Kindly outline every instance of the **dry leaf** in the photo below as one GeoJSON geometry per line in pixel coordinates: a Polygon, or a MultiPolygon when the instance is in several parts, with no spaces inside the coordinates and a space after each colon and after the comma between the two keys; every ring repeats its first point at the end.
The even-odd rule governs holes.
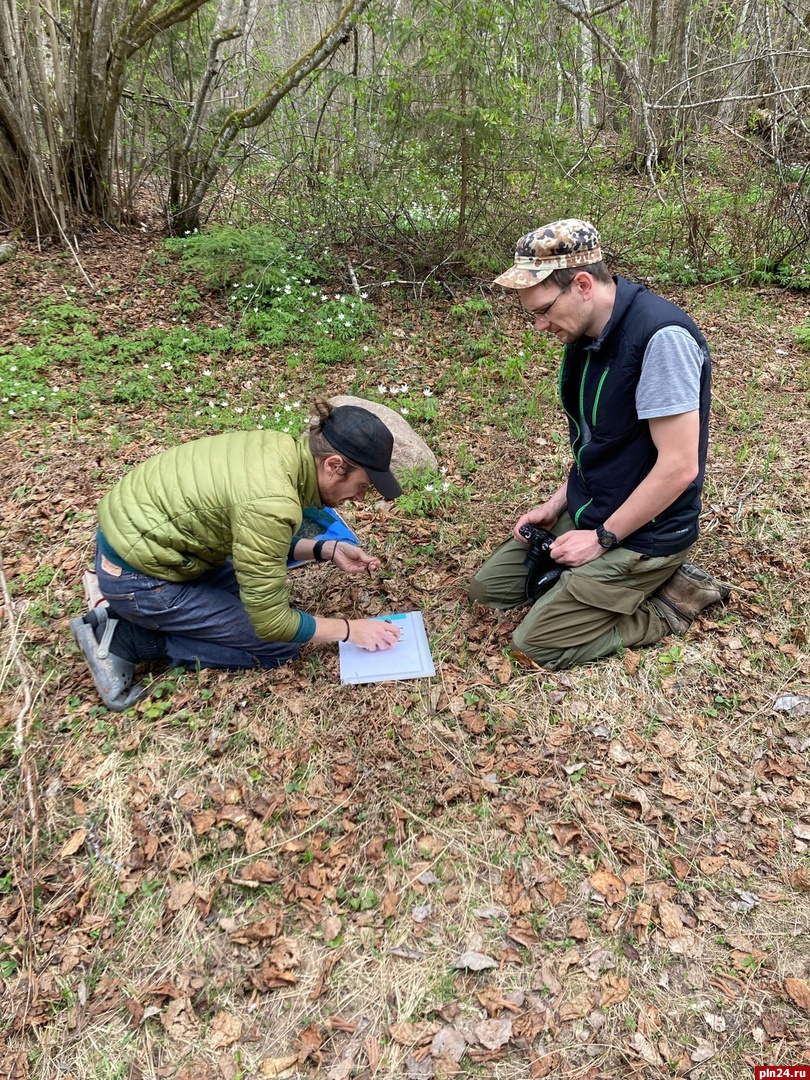
{"type": "Polygon", "coordinates": [[[727,861],[725,856],[709,856],[698,859],[698,864],[702,872],[708,876],[712,876],[724,867],[727,861]]]}
{"type": "Polygon", "coordinates": [[[177,912],[187,905],[196,894],[196,887],[192,881],[187,881],[174,882],[166,904],[167,908],[171,911],[177,912]]]}
{"type": "Polygon", "coordinates": [[[281,970],[291,970],[300,967],[300,952],[297,940],[289,937],[281,937],[274,944],[267,958],[281,970]]]}
{"type": "Polygon", "coordinates": [[[339,915],[333,915],[324,919],[320,926],[321,933],[324,941],[329,942],[333,941],[340,935],[342,928],[342,921],[339,915]]]}
{"type": "Polygon", "coordinates": [[[728,960],[731,966],[740,971],[746,973],[750,973],[753,964],[759,964],[768,958],[768,953],[753,947],[743,949],[733,949],[728,956],[728,960]]]}
{"type": "Polygon", "coordinates": [[[502,991],[495,987],[491,986],[476,992],[476,996],[490,1017],[495,1017],[505,1008],[512,1012],[519,1011],[519,1007],[511,1000],[503,995],[502,991]]]}
{"type": "Polygon", "coordinates": [[[681,936],[684,932],[684,926],[677,906],[665,900],[660,900],[658,906],[659,916],[664,933],[669,938],[676,938],[681,936]]]}
{"type": "Polygon", "coordinates": [[[221,1049],[231,1046],[241,1038],[242,1032],[242,1022],[236,1017],[224,1011],[219,1011],[211,1023],[209,1042],[212,1050],[221,1049]]]}
{"type": "Polygon", "coordinates": [[[570,822],[552,822],[549,826],[557,842],[560,846],[565,847],[572,842],[581,838],[581,831],[580,827],[570,822]]]}
{"type": "Polygon", "coordinates": [[[622,901],[626,894],[626,887],[623,880],[609,870],[597,870],[590,877],[590,883],[594,889],[605,897],[607,903],[611,905],[622,901]]]}
{"type": "Polygon", "coordinates": [[[261,1077],[274,1078],[280,1078],[293,1075],[290,1071],[298,1064],[297,1055],[287,1055],[287,1056],[269,1059],[264,1059],[260,1064],[259,1069],[261,1077]]]}
{"type": "Polygon", "coordinates": [[[455,969],[475,971],[479,971],[498,966],[497,961],[490,957],[475,951],[467,951],[462,954],[450,965],[455,969]]]}
{"type": "Polygon", "coordinates": [[[568,937],[575,940],[586,941],[590,935],[589,927],[584,919],[577,917],[571,920],[568,927],[568,937]]]}
{"type": "Polygon", "coordinates": [[[73,833],[69,839],[64,844],[60,852],[60,858],[66,858],[75,854],[83,847],[88,833],[88,829],[79,829],[73,833]]]}
{"type": "Polygon", "coordinates": [[[399,945],[388,950],[389,954],[401,958],[411,960],[420,960],[424,958],[424,952],[419,950],[413,949],[403,945],[399,945]]]}
{"type": "Polygon", "coordinates": [[[380,907],[381,915],[385,918],[389,918],[396,914],[398,903],[398,892],[394,890],[389,890],[383,897],[380,907]]]}
{"type": "Polygon", "coordinates": [[[512,1020],[509,1018],[499,1019],[483,1020],[472,1026],[471,1031],[480,1044],[487,1049],[495,1051],[508,1043],[512,1036],[512,1020]]]}
{"type": "Polygon", "coordinates": [[[635,1032],[629,1042],[630,1048],[644,1060],[648,1064],[655,1067],[659,1067],[663,1064],[663,1060],[657,1050],[647,1038],[641,1032],[635,1032]]]}
{"type": "Polygon", "coordinates": [[[366,1055],[370,1072],[372,1076],[376,1073],[380,1063],[380,1056],[379,1041],[376,1036],[370,1036],[366,1042],[366,1055]]]}
{"type": "Polygon", "coordinates": [[[543,984],[550,994],[557,996],[562,992],[562,985],[556,976],[553,969],[552,962],[548,960],[541,965],[541,978],[543,984]]]}
{"type": "Polygon", "coordinates": [[[630,987],[629,978],[613,975],[607,975],[601,980],[600,987],[600,1006],[604,1009],[608,1008],[625,1000],[629,995],[629,991],[630,987]]]}
{"type": "Polygon", "coordinates": [[[281,927],[281,916],[277,912],[238,928],[231,935],[231,940],[237,944],[250,944],[274,938],[278,935],[281,927]]]}
{"type": "Polygon", "coordinates": [[[388,1031],[391,1038],[400,1045],[408,1047],[419,1045],[427,1045],[441,1029],[441,1025],[435,1022],[429,1021],[415,1023],[400,1021],[390,1025],[388,1031]]]}
{"type": "Polygon", "coordinates": [[[237,1080],[242,1074],[242,1070],[240,1065],[232,1054],[220,1054],[217,1060],[217,1067],[219,1080],[237,1080]]]}
{"type": "Polygon", "coordinates": [[[608,753],[611,760],[620,765],[629,764],[635,760],[634,755],[625,748],[618,740],[614,740],[610,744],[608,753]]]}
{"type": "Polygon", "coordinates": [[[449,1058],[458,1063],[463,1056],[466,1048],[466,1041],[463,1035],[454,1027],[445,1027],[435,1034],[431,1044],[431,1056],[449,1058]]]}
{"type": "Polygon", "coordinates": [[[801,866],[792,872],[789,878],[790,884],[795,888],[804,891],[810,891],[810,872],[805,866],[801,866]]]}
{"type": "Polygon", "coordinates": [[[718,1033],[722,1033],[726,1031],[727,1025],[723,1015],[706,1012],[703,1014],[703,1018],[708,1027],[712,1030],[718,1033]]]}
{"type": "Polygon", "coordinates": [[[693,797],[692,791],[685,785],[677,781],[666,779],[662,785],[662,793],[666,796],[684,803],[692,801],[693,797]]]}
{"type": "Polygon", "coordinates": [[[540,891],[553,907],[555,907],[564,902],[567,898],[567,888],[556,878],[555,878],[541,886],[540,891]]]}
{"type": "Polygon", "coordinates": [[[563,1002],[559,1009],[559,1019],[563,1022],[581,1018],[591,1012],[594,1006],[594,996],[592,991],[584,991],[570,1000],[563,1002]]]}
{"type": "MultiPolygon", "coordinates": [[[[431,1080],[434,1076],[433,1060],[428,1056],[424,1058],[413,1054],[408,1054],[404,1064],[404,1074],[407,1080],[431,1080]]],[[[335,1076],[331,1070],[328,1080],[343,1080],[343,1077],[335,1076]]]]}
{"type": "Polygon", "coordinates": [[[551,1053],[530,1062],[530,1076],[536,1080],[542,1080],[547,1077],[559,1075],[559,1070],[560,1058],[558,1053],[551,1053]]]}
{"type": "Polygon", "coordinates": [[[198,836],[207,834],[216,823],[217,819],[217,813],[209,809],[191,815],[191,819],[195,832],[198,836]]]}
{"type": "Polygon", "coordinates": [[[766,1013],[762,1017],[762,1021],[763,1027],[769,1038],[774,1039],[787,1039],[790,1035],[790,1031],[784,1018],[778,1015],[766,1013]]]}
{"type": "Polygon", "coordinates": [[[543,1031],[550,1031],[556,1035],[558,1028],[553,1010],[544,1004],[540,1004],[532,1007],[526,1011],[521,1013],[513,1018],[513,1038],[516,1042],[521,1041],[528,1047],[533,1043],[539,1033],[543,1031]]]}
{"type": "Polygon", "coordinates": [[[321,1061],[320,1048],[323,1042],[323,1036],[317,1025],[311,1024],[300,1033],[297,1040],[299,1050],[297,1058],[299,1065],[303,1065],[309,1058],[312,1058],[318,1066],[321,1061]]]}
{"type": "Polygon", "coordinates": [[[805,1012],[810,1013],[810,984],[806,979],[792,978],[786,978],[784,984],[785,989],[790,997],[797,1006],[805,1012]]]}
{"type": "Polygon", "coordinates": [[[675,854],[669,856],[669,861],[673,872],[679,880],[685,880],[689,873],[690,867],[689,863],[683,856],[675,854]]]}
{"type": "Polygon", "coordinates": [[[293,938],[282,937],[277,939],[272,949],[266,956],[258,973],[251,973],[251,980],[258,990],[267,990],[294,985],[297,981],[297,970],[300,965],[300,956],[298,944],[293,938]]]}
{"type": "Polygon", "coordinates": [[[711,1044],[704,1042],[699,1044],[691,1054],[690,1058],[692,1062],[699,1064],[708,1060],[715,1056],[716,1050],[711,1044]]]}
{"type": "Polygon", "coordinates": [[[274,883],[280,879],[281,875],[280,871],[266,860],[257,860],[252,863],[242,868],[238,877],[234,876],[233,880],[241,882],[270,883],[274,883]]]}
{"type": "Polygon", "coordinates": [[[639,652],[630,650],[626,650],[623,657],[623,666],[626,674],[632,676],[638,671],[641,657],[639,652]]]}

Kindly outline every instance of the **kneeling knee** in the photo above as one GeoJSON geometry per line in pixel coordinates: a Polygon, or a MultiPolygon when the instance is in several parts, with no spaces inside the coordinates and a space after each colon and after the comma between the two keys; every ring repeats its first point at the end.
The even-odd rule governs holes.
{"type": "Polygon", "coordinates": [[[470,583],[468,589],[468,599],[472,602],[476,602],[487,605],[487,591],[485,583],[481,581],[476,576],[470,583]]]}
{"type": "Polygon", "coordinates": [[[549,670],[557,670],[569,667],[571,662],[567,662],[566,650],[557,650],[537,647],[537,645],[528,640],[526,634],[521,632],[521,626],[518,626],[512,635],[511,648],[512,652],[519,657],[524,656],[538,665],[549,670]]]}

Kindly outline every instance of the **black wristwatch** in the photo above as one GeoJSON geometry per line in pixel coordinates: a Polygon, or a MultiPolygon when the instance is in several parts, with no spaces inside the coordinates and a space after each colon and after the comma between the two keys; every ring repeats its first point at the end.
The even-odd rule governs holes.
{"type": "Polygon", "coordinates": [[[615,534],[605,529],[604,526],[601,525],[596,528],[598,543],[606,550],[610,550],[621,545],[615,534]]]}

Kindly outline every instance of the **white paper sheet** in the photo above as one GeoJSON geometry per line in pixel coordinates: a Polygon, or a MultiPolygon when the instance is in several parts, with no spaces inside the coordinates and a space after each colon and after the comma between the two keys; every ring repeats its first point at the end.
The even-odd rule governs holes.
{"type": "Polygon", "coordinates": [[[378,617],[395,623],[401,630],[401,636],[396,645],[389,649],[376,652],[367,651],[350,642],[339,642],[341,684],[345,685],[377,682],[389,680],[402,680],[434,676],[435,670],[421,612],[414,611],[378,617]]]}

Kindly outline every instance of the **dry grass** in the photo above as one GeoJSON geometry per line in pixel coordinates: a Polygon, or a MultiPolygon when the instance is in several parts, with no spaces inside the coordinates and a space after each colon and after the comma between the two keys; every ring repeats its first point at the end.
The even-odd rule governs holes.
{"type": "MultiPolygon", "coordinates": [[[[700,560],[738,587],[728,608],[714,610],[685,638],[565,674],[512,670],[503,652],[516,617],[469,609],[465,583],[518,509],[556,480],[564,458],[549,435],[561,427],[555,414],[529,422],[524,440],[510,439],[497,393],[465,412],[451,393],[432,431],[440,459],[454,475],[463,443],[473,494],[431,521],[365,508],[354,524],[387,558],[380,592],[354,590],[328,567],[295,572],[298,602],[323,613],[414,606],[424,611],[438,669],[434,681],[340,688],[334,647],[309,647],[296,665],[274,673],[181,675],[167,709],[114,716],[99,708],[66,632],[66,613],[79,603],[78,577],[92,550],[92,505],[121,464],[106,432],[57,423],[48,430],[22,424],[4,440],[4,550],[18,625],[2,644],[0,962],[6,1007],[0,1034],[0,1075],[23,1078],[228,1078],[272,1075],[271,1061],[289,1076],[450,1075],[450,1061],[429,1053],[432,1030],[451,1029],[467,1039],[460,1073],[501,1078],[666,1076],[735,1080],[757,1064],[799,1064],[810,1050],[809,1005],[789,993],[790,980],[808,980],[810,799],[806,780],[807,717],[773,710],[780,693],[810,694],[806,631],[808,611],[807,380],[791,327],[808,313],[801,297],[728,292],[680,296],[714,344],[718,406],[700,560]],[[21,760],[12,740],[23,697],[14,648],[25,658],[34,699],[24,721],[27,756],[21,760]],[[63,572],[43,588],[16,587],[14,575],[48,564],[63,572]],[[488,1050],[482,1020],[513,1022],[513,1037],[488,1050]],[[475,973],[452,967],[466,949],[494,958],[495,966],[475,973]],[[76,512],[55,522],[45,509],[67,490],[76,512]],[[258,941],[242,941],[240,931],[264,918],[274,929],[258,941]],[[36,821],[25,802],[25,775],[35,781],[36,821]]],[[[400,362],[410,379],[426,378],[444,347],[436,317],[433,339],[414,338],[400,362]]],[[[333,367],[326,374],[330,393],[347,389],[355,375],[333,367]]],[[[125,450],[137,458],[137,430],[125,450]]]]}

